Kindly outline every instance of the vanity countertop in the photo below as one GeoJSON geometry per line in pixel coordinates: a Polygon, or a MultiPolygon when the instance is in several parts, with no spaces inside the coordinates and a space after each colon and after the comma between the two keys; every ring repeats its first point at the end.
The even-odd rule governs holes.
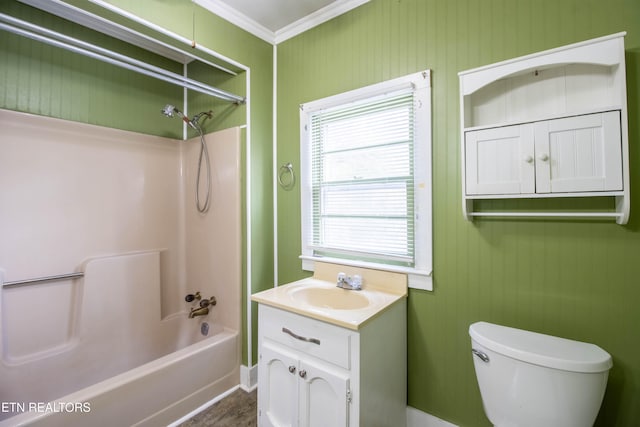
{"type": "Polygon", "coordinates": [[[353,330],[358,330],[368,321],[372,319],[389,307],[407,296],[407,282],[406,275],[402,274],[362,268],[350,267],[326,263],[316,263],[313,277],[303,279],[260,292],[251,296],[253,301],[299,314],[353,330]],[[347,290],[336,287],[336,280],[338,272],[343,272],[351,276],[358,274],[363,278],[362,290],[347,290]]]}

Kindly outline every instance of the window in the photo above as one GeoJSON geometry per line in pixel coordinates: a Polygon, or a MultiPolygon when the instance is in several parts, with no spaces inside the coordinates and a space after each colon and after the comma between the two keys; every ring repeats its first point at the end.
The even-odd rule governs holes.
{"type": "Polygon", "coordinates": [[[430,72],[426,71],[305,104],[301,108],[302,227],[303,269],[312,270],[315,259],[409,273],[410,286],[431,290],[431,179],[430,72]]]}

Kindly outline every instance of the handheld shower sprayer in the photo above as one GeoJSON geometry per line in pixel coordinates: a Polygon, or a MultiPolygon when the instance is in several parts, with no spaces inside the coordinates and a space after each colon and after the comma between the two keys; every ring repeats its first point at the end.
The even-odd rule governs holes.
{"type": "Polygon", "coordinates": [[[210,205],[211,179],[211,170],[209,157],[206,143],[204,138],[204,134],[200,126],[199,122],[204,115],[206,118],[211,119],[213,115],[211,110],[197,114],[191,119],[175,107],[176,106],[167,103],[161,111],[165,116],[170,117],[178,116],[192,128],[198,132],[200,136],[201,148],[199,158],[196,184],[195,197],[197,210],[201,213],[205,214],[208,210],[210,205]],[[200,202],[200,181],[202,165],[204,160],[207,172],[207,183],[206,198],[203,205],[200,202]]]}
{"type": "Polygon", "coordinates": [[[197,114],[191,119],[191,123],[194,125],[198,125],[198,123],[203,116],[206,116],[207,119],[211,119],[213,117],[213,113],[212,110],[211,110],[204,112],[204,111],[197,114]]]}

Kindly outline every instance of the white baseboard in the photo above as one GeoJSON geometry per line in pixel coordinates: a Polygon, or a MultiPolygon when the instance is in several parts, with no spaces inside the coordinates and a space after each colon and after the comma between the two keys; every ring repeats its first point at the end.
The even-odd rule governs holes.
{"type": "Polygon", "coordinates": [[[456,425],[419,410],[409,406],[407,408],[407,427],[457,427],[456,425]]]}
{"type": "Polygon", "coordinates": [[[240,365],[240,386],[245,392],[250,392],[257,388],[258,369],[258,365],[255,365],[250,368],[244,365],[240,365]]]}

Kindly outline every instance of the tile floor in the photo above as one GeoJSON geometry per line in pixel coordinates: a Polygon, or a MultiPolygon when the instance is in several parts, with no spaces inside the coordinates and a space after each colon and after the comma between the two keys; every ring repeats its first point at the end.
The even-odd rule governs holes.
{"type": "Polygon", "coordinates": [[[249,393],[239,389],[234,392],[209,408],[183,423],[178,427],[203,427],[207,426],[226,427],[253,427],[257,426],[257,389],[249,393]]]}

